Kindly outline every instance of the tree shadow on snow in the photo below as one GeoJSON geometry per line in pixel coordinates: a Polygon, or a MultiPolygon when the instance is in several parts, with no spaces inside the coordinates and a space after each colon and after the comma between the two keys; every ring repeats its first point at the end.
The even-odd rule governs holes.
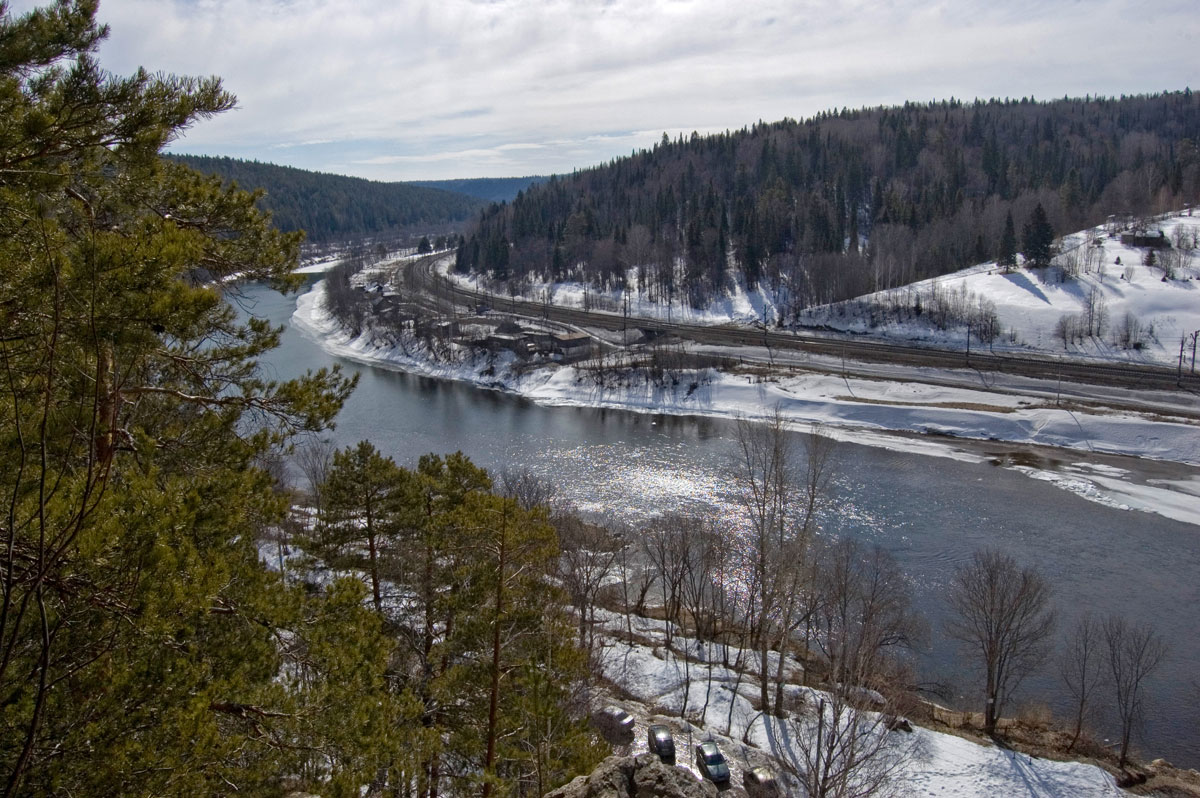
{"type": "Polygon", "coordinates": [[[1032,281],[1026,273],[1022,272],[1012,272],[1001,276],[1007,279],[1017,287],[1029,292],[1037,298],[1049,305],[1052,304],[1037,284],[1032,281]]]}

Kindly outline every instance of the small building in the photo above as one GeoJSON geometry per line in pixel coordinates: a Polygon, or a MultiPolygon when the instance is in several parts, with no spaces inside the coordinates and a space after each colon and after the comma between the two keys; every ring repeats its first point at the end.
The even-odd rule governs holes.
{"type": "Polygon", "coordinates": [[[589,335],[579,333],[572,333],[568,334],[557,334],[553,336],[553,344],[555,351],[561,353],[564,358],[580,358],[590,356],[592,341],[589,335]]]}
{"type": "Polygon", "coordinates": [[[412,306],[405,302],[397,295],[385,295],[376,298],[371,302],[372,315],[381,320],[393,325],[400,325],[415,322],[418,318],[417,314],[413,312],[412,306]]]}
{"type": "Polygon", "coordinates": [[[533,347],[537,352],[551,352],[555,348],[554,334],[545,331],[531,330],[523,331],[523,336],[533,347]]]}
{"type": "Polygon", "coordinates": [[[511,351],[522,356],[527,356],[533,352],[532,344],[519,335],[513,334],[492,334],[485,341],[486,348],[490,351],[511,351]]]}
{"type": "Polygon", "coordinates": [[[1120,240],[1123,245],[1142,248],[1163,249],[1170,249],[1171,245],[1169,240],[1161,229],[1155,230],[1137,230],[1121,233],[1120,240]]]}

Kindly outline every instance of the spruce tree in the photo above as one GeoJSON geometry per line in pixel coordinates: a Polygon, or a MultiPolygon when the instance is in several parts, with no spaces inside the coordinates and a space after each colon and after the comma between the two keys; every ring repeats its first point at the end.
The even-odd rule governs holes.
{"type": "Polygon", "coordinates": [[[1017,267],[1017,245],[1013,218],[1010,210],[1006,217],[1005,226],[997,256],[997,263],[1006,273],[1017,267]]]}
{"type": "Polygon", "coordinates": [[[1053,256],[1054,232],[1043,206],[1038,203],[1023,231],[1023,248],[1022,253],[1027,264],[1031,267],[1045,268],[1049,266],[1053,256]]]}

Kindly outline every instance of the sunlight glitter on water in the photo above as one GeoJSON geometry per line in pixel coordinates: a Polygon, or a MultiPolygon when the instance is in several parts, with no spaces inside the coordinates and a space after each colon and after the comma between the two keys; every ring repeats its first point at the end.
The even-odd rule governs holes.
{"type": "Polygon", "coordinates": [[[699,467],[688,464],[683,457],[672,457],[670,452],[629,451],[627,446],[600,445],[546,450],[542,461],[536,464],[538,474],[558,484],[562,495],[583,512],[636,527],[666,513],[714,514],[719,518],[731,520],[740,516],[740,510],[729,479],[709,466],[699,467]],[[577,472],[584,467],[598,478],[588,484],[564,484],[556,475],[577,472]]]}

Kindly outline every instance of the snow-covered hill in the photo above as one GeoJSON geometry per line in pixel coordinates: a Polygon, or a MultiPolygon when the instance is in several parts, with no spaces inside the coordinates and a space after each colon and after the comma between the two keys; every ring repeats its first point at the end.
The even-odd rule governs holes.
{"type": "Polygon", "coordinates": [[[968,324],[973,334],[972,347],[985,345],[999,351],[1034,351],[1045,354],[1178,365],[1181,338],[1184,342],[1184,369],[1190,368],[1194,334],[1200,329],[1200,218],[1189,211],[1152,220],[1146,227],[1147,238],[1156,238],[1159,231],[1169,247],[1136,246],[1121,239],[1131,228],[1109,224],[1062,238],[1055,265],[1046,269],[1017,268],[1007,272],[990,261],[953,274],[806,311],[802,320],[843,330],[965,348],[968,324]],[[993,322],[992,341],[980,341],[979,331],[993,322]]]}

